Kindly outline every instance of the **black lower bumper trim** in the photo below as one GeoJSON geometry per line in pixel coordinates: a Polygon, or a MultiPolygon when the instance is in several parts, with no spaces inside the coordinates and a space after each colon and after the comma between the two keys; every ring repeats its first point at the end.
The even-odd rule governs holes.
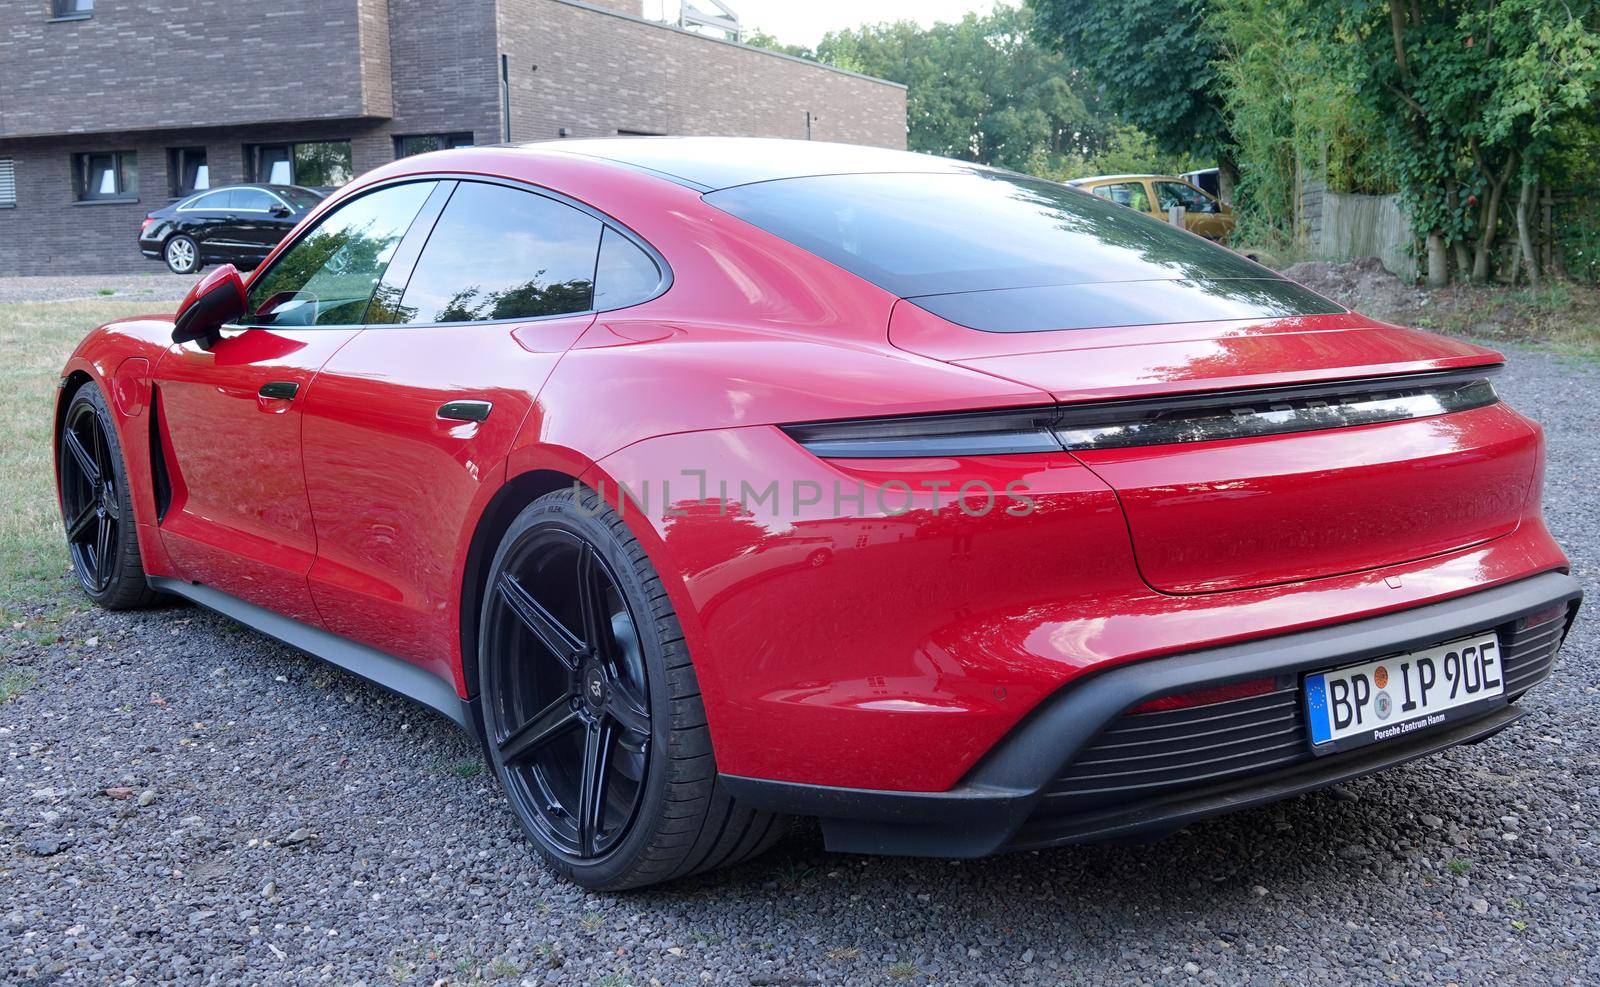
{"type": "Polygon", "coordinates": [[[1458,745],[1486,740],[1523,715],[1524,711],[1514,706],[1502,706],[1483,716],[1451,728],[1423,734],[1406,743],[1379,743],[1338,756],[1323,758],[1264,775],[1201,791],[1181,793],[1139,804],[1133,811],[1112,810],[1093,816],[1054,819],[1042,812],[1031,817],[1011,839],[1006,849],[1023,850],[1066,843],[1116,840],[1143,834],[1173,831],[1197,820],[1305,793],[1390,768],[1458,745]]]}
{"type": "Polygon", "coordinates": [[[1563,572],[1547,572],[1527,579],[1408,610],[1305,631],[1120,666],[1071,685],[1040,705],[949,792],[910,792],[838,788],[724,775],[730,793],[754,809],[820,817],[829,850],[921,856],[977,857],[1003,850],[1121,836],[1181,826],[1186,821],[1310,790],[1492,735],[1521,714],[1514,707],[1499,707],[1464,723],[1440,725],[1403,740],[1386,742],[1252,776],[1167,794],[1155,799],[1096,808],[1094,815],[1044,812],[1048,787],[1118,716],[1149,698],[1274,674],[1285,675],[1365,661],[1434,645],[1475,629],[1498,627],[1563,602],[1574,608],[1582,593],[1577,581],[1563,572]]]}

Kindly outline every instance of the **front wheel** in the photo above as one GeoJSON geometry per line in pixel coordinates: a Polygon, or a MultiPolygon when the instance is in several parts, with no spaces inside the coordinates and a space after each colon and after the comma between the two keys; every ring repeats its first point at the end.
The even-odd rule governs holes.
{"type": "Polygon", "coordinates": [[[172,273],[183,275],[196,273],[201,267],[200,254],[197,243],[189,236],[180,234],[172,237],[166,241],[163,251],[164,260],[172,273]]]}
{"type": "Polygon", "coordinates": [[[656,571],[624,523],[592,493],[562,490],[537,499],[512,522],[491,565],[480,626],[481,699],[488,754],[515,814],[544,856],[562,875],[591,890],[617,890],[647,885],[749,859],[779,841],[787,827],[782,818],[738,806],[718,781],[700,690],[677,620],[656,571]]]}
{"type": "Polygon", "coordinates": [[[119,441],[104,397],[95,383],[86,383],[72,395],[58,439],[57,459],[60,502],[73,569],[82,588],[94,603],[111,610],[129,609],[148,605],[160,599],[146,581],[137,541],[132,500],[119,441]]]}

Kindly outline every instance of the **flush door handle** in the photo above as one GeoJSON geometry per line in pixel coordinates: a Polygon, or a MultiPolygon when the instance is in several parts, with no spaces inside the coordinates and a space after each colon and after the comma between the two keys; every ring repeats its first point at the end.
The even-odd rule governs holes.
{"type": "Polygon", "coordinates": [[[298,389],[298,383],[290,381],[271,381],[261,385],[258,391],[259,397],[269,399],[291,400],[296,396],[298,389]]]}
{"type": "Polygon", "coordinates": [[[438,408],[438,418],[455,421],[481,423],[486,420],[492,410],[492,402],[480,400],[459,400],[445,403],[438,408]]]}

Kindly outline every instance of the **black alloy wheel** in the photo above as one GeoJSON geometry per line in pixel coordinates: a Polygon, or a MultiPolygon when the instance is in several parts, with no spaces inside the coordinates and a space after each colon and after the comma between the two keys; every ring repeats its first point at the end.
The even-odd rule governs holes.
{"type": "Polygon", "coordinates": [[[509,524],[486,576],[478,642],[478,693],[486,753],[520,823],[555,871],[591,890],[618,890],[652,884],[749,859],[775,844],[789,828],[784,818],[738,806],[719,782],[698,681],[668,594],[648,557],[625,523],[590,491],[560,490],[534,500],[509,524]]]}
{"type": "Polygon", "coordinates": [[[85,590],[93,596],[105,592],[115,575],[115,549],[118,544],[121,524],[121,504],[104,427],[88,402],[75,406],[76,414],[69,419],[62,432],[62,499],[68,544],[76,572],[85,590]]]}
{"type": "Polygon", "coordinates": [[[105,401],[98,388],[93,383],[82,385],[72,397],[60,431],[57,456],[61,507],[71,562],[81,587],[94,602],[110,609],[123,609],[147,605],[160,597],[146,583],[138,550],[131,499],[120,448],[105,401]]]}
{"type": "Polygon", "coordinates": [[[550,527],[523,541],[496,576],[490,621],[496,651],[523,654],[527,660],[500,663],[496,669],[493,742],[510,786],[510,796],[527,808],[542,842],[579,861],[601,857],[615,847],[630,827],[644,792],[652,734],[648,681],[635,620],[612,572],[593,546],[572,532],[550,527]]]}

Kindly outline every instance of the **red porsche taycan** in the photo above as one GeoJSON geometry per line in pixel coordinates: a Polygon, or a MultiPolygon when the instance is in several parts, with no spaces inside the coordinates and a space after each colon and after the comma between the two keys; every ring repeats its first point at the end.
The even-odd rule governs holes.
{"type": "Polygon", "coordinates": [[[1491,736],[1519,716],[1518,698],[1546,677],[1579,604],[1579,588],[1541,519],[1542,432],[1496,397],[1497,352],[1366,318],[1191,234],[1061,185],[930,156],[813,143],[665,137],[465,149],[407,158],[370,173],[320,204],[249,278],[214,270],[173,315],[122,320],[92,331],[63,369],[56,433],[59,493],[71,555],[85,593],[107,608],[184,596],[432,707],[478,735],[522,825],[557,869],[590,888],[634,887],[749,858],[775,842],[792,816],[818,816],[828,847],[851,852],[963,856],[1168,831],[1207,815],[1298,793],[1491,736]]]}

